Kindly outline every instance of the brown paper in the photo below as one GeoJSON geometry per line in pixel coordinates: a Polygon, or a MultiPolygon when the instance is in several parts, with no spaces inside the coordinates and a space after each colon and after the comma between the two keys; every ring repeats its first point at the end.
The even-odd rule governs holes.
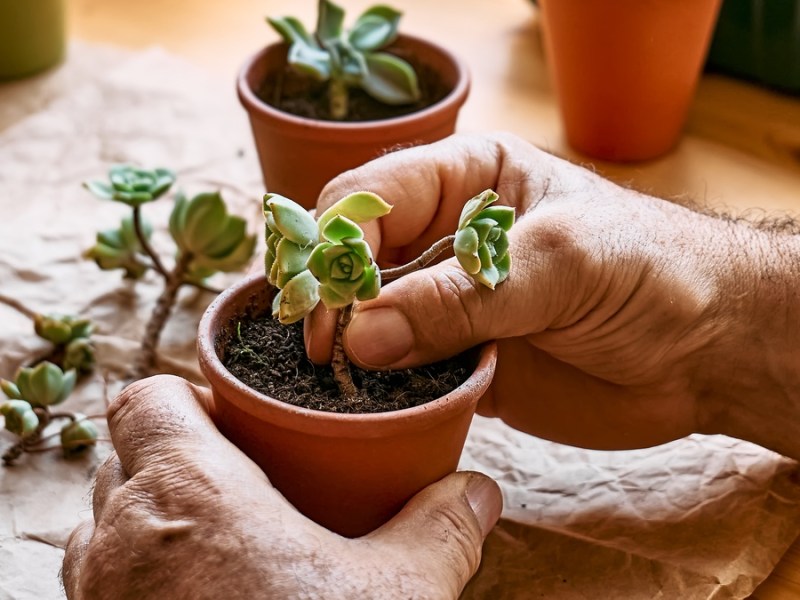
{"type": "MultiPolygon", "coordinates": [[[[171,167],[179,171],[179,184],[188,194],[219,188],[236,213],[249,218],[253,232],[260,229],[260,198],[263,188],[245,114],[238,104],[231,80],[220,81],[158,50],[133,55],[113,48],[73,45],[68,62],[58,70],[36,78],[0,86],[0,294],[16,298],[35,311],[84,314],[98,323],[98,367],[63,407],[89,414],[101,413],[131,361],[161,282],[152,273],[135,285],[80,258],[98,229],[117,227],[127,208],[93,197],[79,186],[86,178],[103,177],[111,164],[122,162],[171,167]]],[[[516,432],[495,421],[476,418],[461,467],[483,471],[500,481],[506,501],[505,517],[488,539],[480,572],[464,593],[464,598],[664,598],[699,599],[744,598],[765,577],[800,530],[800,488],[794,463],[753,445],[725,438],[696,436],[649,450],[615,453],[591,452],[548,443],[516,432]]],[[[103,442],[95,451],[78,460],[64,461],[57,452],[24,456],[14,468],[0,468],[0,599],[63,598],[58,576],[66,538],[79,521],[91,517],[91,483],[94,472],[111,448],[103,442]]],[[[211,294],[184,289],[161,342],[162,369],[200,380],[194,354],[195,329],[211,294]]],[[[0,304],[0,377],[11,377],[16,367],[47,349],[36,337],[27,318],[0,304]]],[[[158,226],[153,244],[168,256],[174,251],[164,226],[172,203],[163,200],[144,207],[145,216],[158,226]]],[[[239,276],[220,276],[213,283],[222,288],[239,276]]],[[[2,431],[0,446],[11,445],[14,436],[2,431]]]]}

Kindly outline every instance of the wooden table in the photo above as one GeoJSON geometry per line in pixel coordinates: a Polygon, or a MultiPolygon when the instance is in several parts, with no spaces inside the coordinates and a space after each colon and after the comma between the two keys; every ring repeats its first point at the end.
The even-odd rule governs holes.
{"type": "MultiPolygon", "coordinates": [[[[652,194],[669,197],[689,195],[712,206],[741,211],[751,207],[800,213],[800,100],[721,77],[707,76],[701,83],[693,105],[684,139],[673,153],[657,161],[634,165],[594,164],[601,174],[652,194]]],[[[591,162],[570,149],[564,140],[557,107],[543,56],[541,36],[535,8],[528,0],[392,0],[392,4],[405,12],[401,30],[434,39],[463,57],[472,68],[472,93],[462,113],[459,128],[464,131],[509,130],[544,148],[578,162],[591,162]]],[[[71,35],[82,40],[111,43],[135,49],[158,45],[219,75],[223,85],[230,85],[232,96],[234,76],[244,57],[277,37],[264,21],[264,16],[293,14],[309,25],[315,21],[316,2],[312,0],[233,0],[224,3],[212,0],[68,0],[71,35]]],[[[752,597],[761,600],[784,600],[800,598],[800,544],[798,540],[752,597]]],[[[347,7],[351,18],[373,2],[363,0],[348,0],[347,7]]]]}

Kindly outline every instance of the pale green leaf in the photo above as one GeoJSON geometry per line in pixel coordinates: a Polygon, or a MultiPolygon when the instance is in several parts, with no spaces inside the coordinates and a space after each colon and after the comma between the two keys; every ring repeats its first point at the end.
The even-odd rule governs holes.
{"type": "Polygon", "coordinates": [[[393,55],[386,53],[371,53],[365,55],[367,67],[367,73],[361,81],[361,87],[372,97],[386,104],[393,105],[400,105],[413,103],[420,98],[420,93],[418,80],[413,68],[405,61],[393,55]]]}
{"type": "Polygon", "coordinates": [[[319,228],[323,230],[329,221],[336,215],[341,215],[356,223],[364,223],[383,216],[389,213],[392,207],[379,196],[371,192],[363,191],[349,194],[335,203],[322,214],[317,221],[319,228]]]}

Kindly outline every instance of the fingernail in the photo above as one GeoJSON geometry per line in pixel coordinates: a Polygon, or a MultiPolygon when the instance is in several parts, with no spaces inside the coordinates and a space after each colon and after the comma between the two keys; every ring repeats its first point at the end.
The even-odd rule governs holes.
{"type": "Polygon", "coordinates": [[[487,536],[498,520],[502,511],[502,497],[498,485],[489,477],[474,475],[468,483],[465,492],[467,500],[478,520],[483,537],[487,536]]]}
{"type": "Polygon", "coordinates": [[[346,345],[357,362],[369,367],[378,368],[389,366],[406,356],[412,349],[414,338],[413,331],[409,322],[405,316],[397,310],[392,308],[376,308],[355,313],[353,318],[346,331],[346,345]]]}

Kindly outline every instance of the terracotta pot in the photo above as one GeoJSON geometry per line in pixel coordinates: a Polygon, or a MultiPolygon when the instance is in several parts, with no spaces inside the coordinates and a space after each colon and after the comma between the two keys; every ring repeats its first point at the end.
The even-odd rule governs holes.
{"type": "Polygon", "coordinates": [[[316,120],[296,116],[279,110],[261,101],[254,93],[270,71],[285,68],[287,48],[285,44],[275,44],[267,47],[249,59],[240,71],[237,84],[239,97],[249,116],[267,190],[287,196],[307,208],[313,208],[324,185],[337,175],[379,156],[392,147],[415,145],[437,141],[454,133],[458,114],[469,92],[469,74],[465,64],[445,49],[411,36],[400,36],[394,45],[412,52],[418,60],[438,72],[440,81],[452,90],[439,102],[418,112],[391,119],[350,123],[316,120]]]}
{"type": "Polygon", "coordinates": [[[679,139],[710,42],[721,0],[539,0],[543,22],[546,49],[569,143],[579,151],[597,158],[620,161],[634,161],[654,158],[670,150],[679,139]]]}
{"type": "Polygon", "coordinates": [[[65,48],[65,11],[64,0],[0,0],[0,80],[17,78],[33,74],[59,63],[63,59],[65,48]]]}
{"type": "Polygon", "coordinates": [[[271,306],[272,291],[262,275],[244,280],[221,294],[208,308],[200,323],[198,335],[198,351],[201,370],[212,387],[214,399],[214,418],[220,430],[262,468],[272,483],[300,511],[318,523],[345,536],[356,537],[374,530],[398,512],[409,498],[426,486],[455,471],[476,405],[492,379],[496,358],[496,346],[490,343],[480,350],[475,371],[463,385],[445,396],[419,407],[377,414],[337,414],[296,407],[260,394],[239,381],[223,365],[220,359],[231,331],[243,317],[262,314],[271,306]]]}

